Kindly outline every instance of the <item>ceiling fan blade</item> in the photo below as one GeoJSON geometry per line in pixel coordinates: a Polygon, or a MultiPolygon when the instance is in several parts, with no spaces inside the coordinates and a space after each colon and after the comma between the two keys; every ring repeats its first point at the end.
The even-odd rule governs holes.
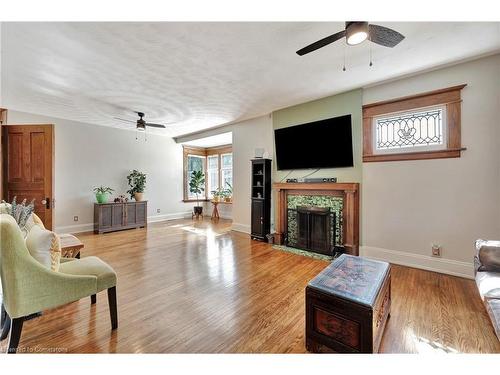
{"type": "Polygon", "coordinates": [[[136,123],[135,119],[134,121],[120,118],[114,117],[114,119],[125,122],[132,123],[136,123]]]}
{"type": "Polygon", "coordinates": [[[387,47],[393,47],[400,43],[405,37],[397,31],[382,26],[370,24],[369,27],[369,40],[377,44],[387,47]]]}
{"type": "Polygon", "coordinates": [[[340,39],[345,36],[345,30],[339,32],[324,38],[309,45],[301,49],[296,52],[299,56],[301,56],[316,50],[334,42],[340,39]]]}
{"type": "Polygon", "coordinates": [[[161,124],[149,123],[145,123],[146,126],[158,128],[166,128],[166,126],[161,124]]]}

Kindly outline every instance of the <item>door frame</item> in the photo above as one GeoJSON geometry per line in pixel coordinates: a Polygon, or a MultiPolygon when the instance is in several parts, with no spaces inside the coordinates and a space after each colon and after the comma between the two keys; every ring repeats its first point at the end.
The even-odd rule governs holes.
{"type": "Polygon", "coordinates": [[[50,209],[45,216],[46,223],[44,224],[48,230],[53,230],[54,226],[54,219],[55,201],[54,197],[55,187],[55,137],[54,124],[6,124],[1,126],[2,138],[2,195],[2,199],[7,200],[7,189],[8,181],[7,177],[8,169],[8,137],[6,136],[9,128],[22,127],[29,127],[36,130],[37,128],[45,132],[48,131],[47,143],[50,147],[51,153],[44,158],[45,162],[45,174],[50,173],[49,177],[44,179],[45,183],[44,188],[46,195],[50,200],[50,209]]]}

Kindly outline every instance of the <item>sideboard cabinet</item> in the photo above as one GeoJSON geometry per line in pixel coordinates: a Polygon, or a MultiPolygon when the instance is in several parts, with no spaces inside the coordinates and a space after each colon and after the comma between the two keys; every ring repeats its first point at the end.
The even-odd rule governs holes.
{"type": "Polygon", "coordinates": [[[101,204],[97,203],[94,204],[94,233],[99,234],[109,232],[142,227],[147,227],[147,201],[142,201],[138,202],[132,201],[133,202],[115,203],[105,203],[101,204]]]}

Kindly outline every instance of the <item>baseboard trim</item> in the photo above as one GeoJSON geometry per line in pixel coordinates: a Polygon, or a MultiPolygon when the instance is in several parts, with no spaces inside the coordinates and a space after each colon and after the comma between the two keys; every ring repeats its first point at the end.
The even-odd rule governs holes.
{"type": "Polygon", "coordinates": [[[180,219],[191,218],[191,211],[184,211],[186,212],[181,212],[169,214],[156,215],[148,216],[148,220],[147,218],[148,223],[152,223],[166,221],[180,219]]]}
{"type": "MultiPolygon", "coordinates": [[[[232,216],[223,214],[219,214],[219,218],[221,219],[232,220],[232,216]]],[[[210,218],[211,220],[211,215],[207,214],[204,214],[203,217],[206,218],[210,218]]],[[[191,215],[191,214],[192,213],[188,214],[191,215]]]]}
{"type": "Polygon", "coordinates": [[[474,278],[473,264],[472,261],[470,263],[448,259],[438,258],[417,254],[404,252],[369,246],[360,246],[360,255],[375,259],[409,267],[422,269],[435,272],[472,279],[474,278]]]}
{"type": "Polygon", "coordinates": [[[250,235],[251,229],[250,225],[249,225],[238,223],[233,222],[232,225],[231,230],[239,232],[242,232],[250,235]]]}
{"type": "Polygon", "coordinates": [[[85,224],[81,224],[65,226],[60,227],[56,227],[55,232],[59,234],[72,234],[86,232],[93,231],[94,227],[93,223],[89,223],[85,224]]]}
{"type": "MultiPolygon", "coordinates": [[[[56,227],[55,232],[61,234],[73,234],[92,231],[95,229],[93,223],[88,223],[86,224],[82,224],[56,227]]],[[[186,211],[177,213],[158,215],[154,215],[148,216],[147,221],[149,223],[153,223],[178,219],[191,218],[191,211],[186,211]]]]}

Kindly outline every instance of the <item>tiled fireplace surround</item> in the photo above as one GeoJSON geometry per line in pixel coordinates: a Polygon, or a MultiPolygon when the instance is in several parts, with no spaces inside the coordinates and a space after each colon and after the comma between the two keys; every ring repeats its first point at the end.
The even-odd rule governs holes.
{"type": "Polygon", "coordinates": [[[337,214],[342,244],[348,254],[355,255],[359,255],[359,183],[275,183],[272,188],[277,192],[276,207],[276,240],[278,244],[283,245],[285,241],[285,236],[287,228],[288,212],[288,208],[295,208],[298,206],[305,206],[328,207],[337,214]]]}

